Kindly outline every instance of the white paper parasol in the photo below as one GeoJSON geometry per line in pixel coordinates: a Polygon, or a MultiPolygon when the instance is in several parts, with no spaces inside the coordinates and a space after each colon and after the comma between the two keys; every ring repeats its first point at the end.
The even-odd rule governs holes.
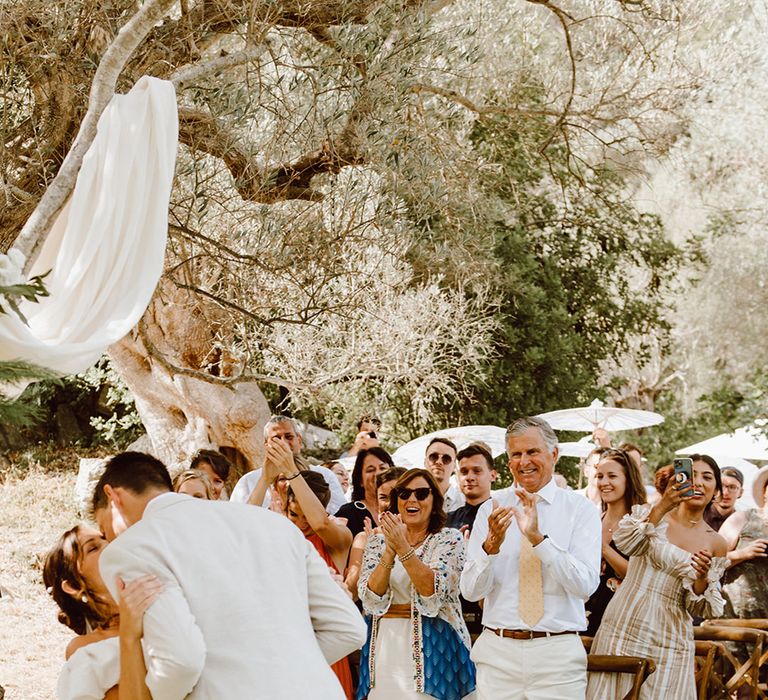
{"type": "Polygon", "coordinates": [[[605,406],[602,401],[596,399],[587,407],[583,407],[553,411],[541,414],[537,417],[545,419],[554,430],[566,430],[586,432],[592,432],[597,428],[602,428],[610,432],[642,428],[658,424],[664,422],[664,417],[660,414],[648,411],[605,406]]]}

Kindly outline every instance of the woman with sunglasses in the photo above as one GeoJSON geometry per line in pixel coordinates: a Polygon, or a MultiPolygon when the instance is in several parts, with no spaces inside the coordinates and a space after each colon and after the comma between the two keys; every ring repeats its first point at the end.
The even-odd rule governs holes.
{"type": "Polygon", "coordinates": [[[369,617],[369,636],[361,654],[358,700],[407,700],[419,698],[436,698],[440,700],[459,700],[473,692],[475,687],[475,668],[469,657],[470,638],[462,617],[459,599],[459,580],[464,562],[464,544],[462,536],[457,530],[446,528],[442,493],[432,474],[427,469],[410,469],[399,478],[391,494],[390,509],[381,515],[378,534],[372,534],[366,546],[358,588],[364,611],[369,617]]]}
{"type": "Polygon", "coordinates": [[[608,448],[601,453],[600,460],[595,467],[595,484],[602,502],[602,556],[600,582],[598,587],[585,605],[588,617],[587,636],[593,637],[599,628],[604,612],[619,585],[626,575],[629,557],[623,554],[614,543],[613,535],[623,517],[631,512],[633,506],[646,504],[646,493],[641,474],[636,464],[624,450],[608,448]]]}
{"type": "MultiPolygon", "coordinates": [[[[721,488],[720,472],[715,460],[705,455],[692,455],[693,479],[677,484],[672,466],[661,468],[656,475],[655,486],[662,496],[655,505],[635,505],[629,515],[624,516],[614,534],[616,545],[630,560],[625,579],[609,603],[591,648],[591,654],[650,657],[656,663],[656,671],[643,683],[642,698],[674,698],[678,700],[695,700],[697,693],[694,671],[695,651],[692,617],[720,617],[724,606],[719,581],[726,567],[726,542],[704,520],[704,512],[721,488]]],[[[591,673],[588,680],[587,699],[594,700],[623,697],[631,688],[633,681],[618,674],[591,673]]]]}
{"type": "Polygon", "coordinates": [[[354,537],[364,530],[366,517],[375,525],[378,525],[378,505],[376,483],[376,478],[378,474],[394,466],[393,460],[387,451],[380,447],[372,447],[358,452],[352,474],[352,487],[351,502],[344,505],[337,511],[336,517],[346,519],[346,524],[354,537]]]}

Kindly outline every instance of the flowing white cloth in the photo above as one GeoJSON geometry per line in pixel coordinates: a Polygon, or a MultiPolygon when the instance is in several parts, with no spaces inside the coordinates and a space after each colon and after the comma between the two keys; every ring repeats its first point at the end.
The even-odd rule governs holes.
{"type": "Polygon", "coordinates": [[[0,360],[22,359],[66,374],[79,373],[99,359],[109,345],[121,339],[137,323],[147,307],[163,269],[169,203],[178,141],[178,119],[174,86],[170,82],[143,76],[127,95],[115,95],[99,120],[97,136],[86,154],[72,196],[60,212],[31,271],[31,276],[52,270],[45,283],[50,295],[37,303],[24,302],[19,306],[29,322],[28,327],[14,313],[0,314],[0,360]]]}

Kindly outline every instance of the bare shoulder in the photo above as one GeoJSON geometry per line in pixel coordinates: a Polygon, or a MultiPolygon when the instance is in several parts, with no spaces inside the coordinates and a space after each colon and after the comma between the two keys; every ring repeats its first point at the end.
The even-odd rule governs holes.
{"type": "Polygon", "coordinates": [[[712,529],[710,537],[710,549],[716,557],[722,557],[726,556],[728,549],[727,543],[724,537],[712,529]]]}
{"type": "Polygon", "coordinates": [[[93,633],[89,633],[84,635],[78,635],[71,640],[68,645],[65,652],[65,658],[68,659],[74,654],[74,652],[83,647],[100,640],[102,637],[93,633]]]}
{"type": "Polygon", "coordinates": [[[743,528],[746,523],[749,511],[743,510],[738,510],[734,512],[724,521],[723,526],[728,525],[732,527],[738,528],[739,530],[743,529],[743,528]]]}

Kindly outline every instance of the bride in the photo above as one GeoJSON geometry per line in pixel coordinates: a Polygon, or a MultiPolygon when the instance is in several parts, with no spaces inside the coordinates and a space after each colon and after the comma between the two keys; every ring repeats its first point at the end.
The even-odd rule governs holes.
{"type": "Polygon", "coordinates": [[[144,681],[146,670],[141,643],[143,614],[162,591],[162,584],[154,576],[145,576],[126,584],[119,580],[120,600],[116,604],[103,582],[98,567],[100,553],[108,543],[98,531],[79,525],[64,533],[46,557],[43,574],[44,584],[59,608],[58,620],[78,634],[66,648],[66,662],[58,680],[57,697],[61,700],[152,700],[144,681]]]}

